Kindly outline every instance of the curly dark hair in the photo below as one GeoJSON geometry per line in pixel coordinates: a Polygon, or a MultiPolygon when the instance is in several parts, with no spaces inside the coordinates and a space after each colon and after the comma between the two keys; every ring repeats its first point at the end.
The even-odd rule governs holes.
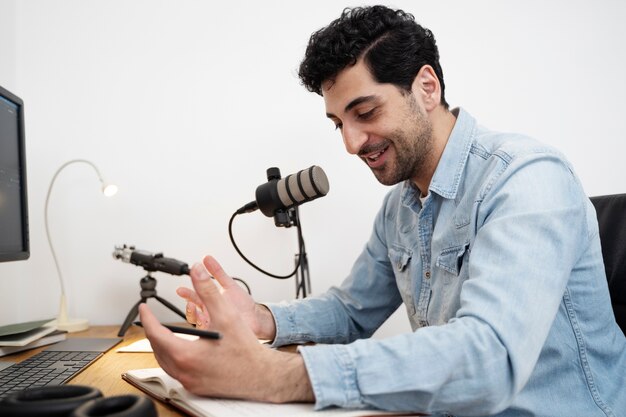
{"type": "Polygon", "coordinates": [[[410,92],[415,76],[424,65],[429,65],[434,69],[441,86],[441,103],[448,109],[444,94],[445,89],[442,70],[439,61],[439,52],[432,32],[415,22],[414,16],[401,10],[393,10],[384,6],[345,8],[340,17],[311,35],[304,57],[299,68],[299,76],[303,85],[310,91],[322,95],[322,82],[332,79],[342,70],[348,66],[354,65],[361,56],[377,82],[393,84],[405,92],[410,92]]]}

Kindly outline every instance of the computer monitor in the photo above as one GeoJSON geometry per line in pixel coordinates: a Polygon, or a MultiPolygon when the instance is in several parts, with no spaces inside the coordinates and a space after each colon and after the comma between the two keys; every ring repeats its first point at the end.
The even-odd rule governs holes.
{"type": "Polygon", "coordinates": [[[26,171],[25,145],[24,138],[24,118],[23,101],[18,97],[0,86],[0,262],[23,260],[28,259],[30,255],[28,216],[26,171]]]}

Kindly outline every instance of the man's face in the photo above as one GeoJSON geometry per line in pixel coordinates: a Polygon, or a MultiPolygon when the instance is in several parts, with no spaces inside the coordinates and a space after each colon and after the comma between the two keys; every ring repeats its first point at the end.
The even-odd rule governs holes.
{"type": "Polygon", "coordinates": [[[329,81],[325,82],[322,89],[327,115],[341,132],[346,148],[349,153],[358,155],[370,168],[378,180],[385,185],[392,185],[408,179],[414,179],[420,175],[432,150],[432,125],[419,103],[415,93],[401,92],[396,86],[389,84],[380,84],[374,80],[365,64],[360,59],[356,64],[341,71],[333,82],[329,81]]]}

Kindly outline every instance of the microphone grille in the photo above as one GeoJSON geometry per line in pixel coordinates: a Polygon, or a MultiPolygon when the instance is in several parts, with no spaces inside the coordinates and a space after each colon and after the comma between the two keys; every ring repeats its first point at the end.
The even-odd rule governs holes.
{"type": "Polygon", "coordinates": [[[329,182],[327,177],[325,173],[321,167],[317,166],[312,166],[310,169],[310,174],[314,188],[316,188],[318,192],[314,194],[316,194],[319,196],[324,196],[328,193],[329,189],[329,182]]]}
{"type": "Polygon", "coordinates": [[[290,175],[285,178],[278,181],[276,190],[279,198],[282,204],[286,209],[294,206],[326,195],[329,190],[329,184],[327,176],[319,166],[312,166],[312,167],[302,170],[295,174],[290,175]]]}

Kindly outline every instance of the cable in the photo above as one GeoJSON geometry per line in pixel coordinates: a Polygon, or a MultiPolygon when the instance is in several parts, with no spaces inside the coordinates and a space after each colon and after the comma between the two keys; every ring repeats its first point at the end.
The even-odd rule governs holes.
{"type": "Polygon", "coordinates": [[[241,283],[246,289],[249,295],[252,295],[251,289],[250,288],[246,282],[242,279],[235,277],[231,277],[232,279],[241,283]]]}
{"type": "Polygon", "coordinates": [[[298,231],[299,241],[300,241],[299,248],[299,255],[297,264],[293,272],[288,275],[277,275],[266,271],[259,267],[247,258],[241,251],[238,247],[234,239],[232,228],[233,223],[234,219],[240,213],[234,212],[229,221],[228,229],[230,240],[238,254],[250,265],[258,271],[264,274],[277,279],[286,279],[290,278],[295,275],[298,271],[302,263],[302,259],[304,244],[302,237],[301,230],[299,223],[300,222],[296,222],[296,227],[298,231]]]}

